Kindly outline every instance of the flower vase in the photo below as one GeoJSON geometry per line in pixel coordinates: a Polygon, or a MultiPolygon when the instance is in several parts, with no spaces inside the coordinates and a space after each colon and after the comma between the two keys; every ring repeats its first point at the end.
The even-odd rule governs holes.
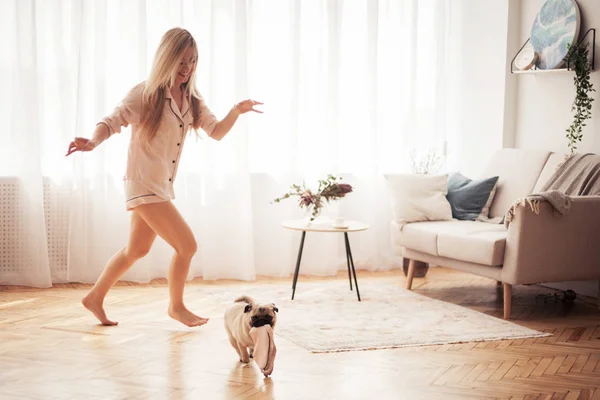
{"type": "Polygon", "coordinates": [[[320,216],[322,209],[320,208],[315,211],[314,206],[311,205],[307,210],[305,217],[306,225],[306,226],[310,226],[311,224],[315,223],[320,216]]]}

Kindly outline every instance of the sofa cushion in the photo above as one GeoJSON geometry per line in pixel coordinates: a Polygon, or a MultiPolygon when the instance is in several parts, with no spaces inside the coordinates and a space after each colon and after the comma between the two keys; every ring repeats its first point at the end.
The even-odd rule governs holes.
{"type": "Polygon", "coordinates": [[[504,225],[473,221],[454,221],[437,221],[413,223],[405,225],[401,231],[397,223],[392,222],[391,236],[394,245],[411,249],[436,256],[451,258],[474,263],[492,266],[499,266],[503,264],[504,253],[507,231],[504,225]]]}
{"type": "Polygon", "coordinates": [[[505,148],[495,153],[488,164],[481,177],[499,176],[496,194],[490,210],[490,218],[503,217],[509,209],[511,205],[519,199],[531,194],[542,170],[551,152],[543,151],[505,148]]]}
{"type": "Polygon", "coordinates": [[[457,172],[451,175],[448,180],[448,191],[447,198],[451,206],[453,218],[460,220],[469,220],[474,221],[487,219],[489,214],[489,209],[492,203],[496,188],[498,176],[487,178],[488,179],[474,180],[470,179],[457,172]]]}
{"type": "Polygon", "coordinates": [[[405,247],[437,256],[437,232],[446,224],[451,224],[455,221],[432,221],[406,224],[402,228],[402,225],[393,221],[391,224],[391,237],[393,244],[400,248],[405,247]]]}
{"type": "Polygon", "coordinates": [[[414,174],[387,174],[385,177],[389,194],[393,220],[401,225],[406,223],[424,221],[448,221],[452,220],[452,213],[450,205],[446,197],[448,177],[444,175],[435,176],[414,174]]]}
{"type": "Polygon", "coordinates": [[[480,222],[460,221],[466,223],[458,228],[445,232],[440,232],[437,239],[439,256],[480,264],[492,266],[501,266],[503,263],[507,232],[503,225],[491,224],[480,222]]]}

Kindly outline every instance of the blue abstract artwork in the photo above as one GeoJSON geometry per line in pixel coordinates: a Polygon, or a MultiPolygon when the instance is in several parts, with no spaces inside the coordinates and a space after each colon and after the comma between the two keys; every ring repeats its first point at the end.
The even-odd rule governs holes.
{"type": "Polygon", "coordinates": [[[530,38],[532,46],[538,57],[537,67],[540,69],[553,69],[563,67],[568,50],[567,45],[572,45],[578,40],[580,25],[580,14],[578,6],[574,0],[547,0],[543,5],[533,24],[530,38]]]}

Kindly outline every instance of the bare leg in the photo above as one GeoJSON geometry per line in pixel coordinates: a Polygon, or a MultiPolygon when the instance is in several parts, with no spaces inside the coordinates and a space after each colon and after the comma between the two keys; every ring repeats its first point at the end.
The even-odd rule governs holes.
{"type": "Polygon", "coordinates": [[[120,250],[110,259],[101,275],[94,286],[90,291],[82,300],[82,304],[95,315],[98,320],[104,325],[117,325],[117,323],[108,319],[103,307],[103,302],[106,295],[109,290],[130,267],[139,259],[146,255],[150,249],[156,237],[155,233],[135,211],[132,211],[129,241],[128,246],[120,250]]]}
{"type": "Polygon", "coordinates": [[[208,320],[192,313],[185,307],[183,299],[184,288],[191,261],[197,249],[196,241],[190,228],[170,201],[161,203],[148,204],[137,207],[137,211],[151,228],[175,250],[170,266],[168,277],[170,297],[169,314],[172,318],[179,321],[188,326],[197,326],[204,325],[208,320]]]}

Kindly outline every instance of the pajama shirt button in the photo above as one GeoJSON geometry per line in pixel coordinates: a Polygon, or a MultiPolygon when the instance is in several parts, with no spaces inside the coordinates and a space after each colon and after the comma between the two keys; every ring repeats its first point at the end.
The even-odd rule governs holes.
{"type": "Polygon", "coordinates": [[[182,123],[181,125],[180,123],[180,127],[183,127],[182,123]]]}
{"type": "Polygon", "coordinates": [[[174,160],[171,162],[175,163],[177,161],[174,160]]]}
{"type": "Polygon", "coordinates": [[[169,177],[169,181],[172,181],[171,177],[170,179],[169,177]]]}
{"type": "Polygon", "coordinates": [[[177,146],[180,146],[180,143],[177,143],[177,146]]]}

